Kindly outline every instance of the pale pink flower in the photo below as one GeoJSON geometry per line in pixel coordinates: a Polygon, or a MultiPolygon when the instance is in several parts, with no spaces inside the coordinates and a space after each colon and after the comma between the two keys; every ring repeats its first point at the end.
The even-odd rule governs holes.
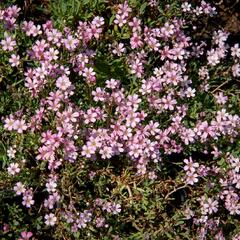
{"type": "Polygon", "coordinates": [[[208,213],[210,214],[214,213],[218,211],[218,201],[210,198],[208,198],[203,205],[204,210],[203,208],[204,213],[208,213]]]}
{"type": "Polygon", "coordinates": [[[240,58],[240,48],[238,43],[236,44],[232,47],[231,48],[231,56],[240,58]]]}
{"type": "Polygon", "coordinates": [[[107,146],[105,146],[101,149],[100,149],[99,153],[100,153],[102,158],[105,159],[107,158],[108,159],[112,157],[113,153],[112,148],[107,146]]]}
{"type": "Polygon", "coordinates": [[[121,27],[127,23],[127,21],[126,16],[122,14],[123,15],[116,14],[116,19],[115,17],[114,23],[120,27],[121,27]]]}
{"type": "Polygon", "coordinates": [[[95,150],[94,147],[85,145],[82,147],[82,153],[81,151],[82,156],[85,156],[87,158],[91,158],[92,155],[95,154],[95,150]]]}
{"type": "Polygon", "coordinates": [[[116,89],[119,85],[120,84],[119,80],[118,80],[111,78],[111,79],[106,81],[106,87],[110,89],[116,89]]]}
{"type": "Polygon", "coordinates": [[[45,52],[47,59],[51,61],[53,60],[57,60],[58,58],[59,51],[57,49],[51,48],[46,52],[45,52]]]}
{"type": "Polygon", "coordinates": [[[23,199],[22,204],[28,208],[32,207],[30,206],[33,205],[35,201],[33,200],[33,196],[32,195],[27,193],[28,192],[24,192],[27,194],[23,196],[23,199]]]}
{"type": "Polygon", "coordinates": [[[11,163],[7,169],[9,174],[14,175],[15,175],[20,172],[19,164],[17,163],[11,163]]]}
{"type": "Polygon", "coordinates": [[[24,119],[20,119],[22,120],[16,120],[14,123],[13,129],[15,130],[19,133],[23,133],[23,130],[24,132],[27,128],[27,126],[24,119]]]}
{"type": "Polygon", "coordinates": [[[129,26],[131,27],[133,32],[137,32],[136,31],[140,32],[141,30],[141,20],[135,17],[134,17],[130,23],[129,21],[129,26]]]}
{"type": "Polygon", "coordinates": [[[186,219],[190,219],[194,216],[194,212],[188,207],[184,210],[184,214],[186,218],[186,219]]]}
{"type": "Polygon", "coordinates": [[[142,36],[138,35],[135,31],[130,39],[130,43],[132,48],[133,49],[137,48],[142,47],[143,43],[141,39],[141,37],[142,36]]]}
{"type": "Polygon", "coordinates": [[[4,127],[6,129],[10,131],[14,129],[15,121],[11,116],[10,118],[6,118],[4,122],[5,122],[4,127]]]}
{"type": "Polygon", "coordinates": [[[90,78],[95,76],[95,73],[92,67],[88,68],[86,68],[88,67],[84,68],[83,76],[89,79],[90,79],[90,78]]]}
{"type": "Polygon", "coordinates": [[[197,162],[193,162],[191,156],[189,159],[185,159],[183,160],[186,165],[184,166],[184,170],[187,171],[195,172],[197,170],[195,169],[199,167],[199,164],[197,162]]]}
{"type": "Polygon", "coordinates": [[[240,75],[240,64],[236,63],[238,64],[234,64],[231,69],[232,71],[232,75],[235,77],[239,77],[240,75]]]}
{"type": "Polygon", "coordinates": [[[134,112],[130,112],[126,117],[126,126],[129,127],[135,128],[136,126],[140,121],[140,119],[138,113],[134,112]]]}
{"type": "Polygon", "coordinates": [[[11,37],[13,36],[8,35],[5,31],[4,35],[5,39],[1,40],[2,49],[5,51],[13,51],[15,46],[16,46],[16,41],[11,37]]]}
{"type": "Polygon", "coordinates": [[[57,185],[56,182],[55,182],[51,180],[50,181],[46,183],[46,187],[48,192],[55,192],[56,190],[57,185]]]}
{"type": "Polygon", "coordinates": [[[112,214],[117,214],[121,212],[121,206],[122,205],[118,204],[113,203],[111,207],[111,210],[112,214]]]}
{"type": "Polygon", "coordinates": [[[92,20],[92,24],[93,24],[97,27],[102,27],[100,26],[104,25],[104,18],[99,16],[98,16],[94,17],[94,19],[92,20]]]}
{"type": "Polygon", "coordinates": [[[187,172],[186,177],[186,183],[192,185],[193,185],[198,182],[198,175],[194,172],[187,172]]]}
{"type": "Polygon", "coordinates": [[[114,54],[118,56],[122,56],[124,52],[125,53],[126,52],[126,48],[125,48],[123,43],[118,43],[114,48],[112,51],[113,53],[114,54]]]}
{"type": "Polygon", "coordinates": [[[163,108],[167,110],[168,109],[170,110],[174,110],[174,107],[176,104],[177,103],[175,99],[173,99],[170,95],[166,95],[168,96],[162,98],[163,108]]]}
{"type": "Polygon", "coordinates": [[[16,193],[16,195],[20,195],[24,193],[25,193],[26,189],[24,185],[20,182],[17,182],[15,186],[14,185],[14,190],[16,193]]]}
{"type": "Polygon", "coordinates": [[[180,136],[183,142],[187,145],[188,145],[193,142],[195,141],[195,135],[196,135],[194,131],[195,130],[193,130],[190,128],[183,128],[181,132],[180,131],[180,136]]]}
{"type": "Polygon", "coordinates": [[[79,40],[78,40],[74,38],[73,37],[72,35],[68,35],[68,36],[67,38],[62,40],[63,43],[66,48],[67,49],[71,51],[75,50],[79,43],[79,40]]]}
{"type": "Polygon", "coordinates": [[[48,214],[46,214],[44,218],[45,218],[45,224],[47,225],[54,226],[57,220],[57,217],[52,213],[48,214]]]}
{"type": "Polygon", "coordinates": [[[92,24],[89,29],[88,27],[86,32],[88,33],[89,37],[92,37],[93,36],[97,39],[99,39],[100,35],[102,32],[102,28],[98,28],[96,25],[92,24]]]}
{"type": "Polygon", "coordinates": [[[17,67],[20,63],[19,59],[20,61],[20,59],[19,55],[12,54],[9,60],[10,63],[12,67],[17,67]]]}
{"type": "Polygon", "coordinates": [[[71,83],[69,79],[66,75],[62,75],[64,76],[59,77],[56,82],[56,85],[60,90],[65,91],[71,86],[71,83]]]}
{"type": "Polygon", "coordinates": [[[225,104],[227,102],[228,98],[229,97],[225,96],[222,92],[218,92],[220,93],[214,95],[215,98],[218,104],[225,104]]]}
{"type": "Polygon", "coordinates": [[[33,235],[33,233],[32,232],[28,232],[25,231],[21,232],[21,238],[17,239],[20,240],[29,240],[33,235]]]}

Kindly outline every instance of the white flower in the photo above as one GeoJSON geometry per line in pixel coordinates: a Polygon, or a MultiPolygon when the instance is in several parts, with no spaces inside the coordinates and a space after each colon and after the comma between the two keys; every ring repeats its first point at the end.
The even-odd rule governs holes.
{"type": "Polygon", "coordinates": [[[122,205],[113,203],[112,205],[112,209],[111,209],[113,214],[117,214],[121,212],[121,206],[122,205]]]}
{"type": "Polygon", "coordinates": [[[231,46],[231,56],[240,58],[240,51],[239,44],[235,44],[232,48],[231,46]]]}
{"type": "Polygon", "coordinates": [[[15,158],[15,156],[16,150],[12,147],[10,147],[7,151],[7,156],[10,158],[15,158]]]}
{"type": "Polygon", "coordinates": [[[184,2],[181,6],[181,7],[184,13],[185,12],[190,12],[191,10],[191,4],[187,3],[189,2],[184,2]]]}
{"type": "Polygon", "coordinates": [[[188,87],[185,93],[187,98],[194,97],[195,95],[196,90],[191,88],[192,87],[188,87]]]}
{"type": "Polygon", "coordinates": [[[45,224],[48,225],[52,226],[55,225],[55,224],[57,220],[56,216],[52,213],[48,214],[46,214],[44,218],[45,218],[45,224]]]}

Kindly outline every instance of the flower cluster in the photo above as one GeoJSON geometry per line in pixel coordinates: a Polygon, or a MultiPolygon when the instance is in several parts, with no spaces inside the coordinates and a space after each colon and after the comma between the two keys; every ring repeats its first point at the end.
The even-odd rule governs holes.
{"type": "MultiPolygon", "coordinates": [[[[22,206],[33,211],[36,216],[41,215],[42,228],[56,228],[58,236],[66,231],[69,236],[84,239],[86,232],[90,240],[99,231],[98,237],[107,234],[121,234],[122,227],[115,231],[111,226],[116,226],[115,222],[121,222],[128,214],[128,222],[133,221],[137,230],[139,221],[133,220],[132,211],[147,217],[158,224],[157,217],[151,212],[142,214],[140,210],[136,210],[133,201],[140,201],[142,209],[147,210],[146,196],[147,192],[140,191],[138,185],[156,184],[159,180],[162,186],[173,180],[175,192],[179,183],[189,196],[181,208],[181,214],[186,216],[186,222],[191,220],[196,233],[202,239],[215,235],[215,239],[225,239],[222,226],[225,220],[217,217],[217,213],[240,215],[240,201],[239,197],[240,181],[240,164],[239,151],[235,148],[239,144],[240,116],[236,109],[239,103],[231,91],[224,91],[223,86],[230,82],[234,85],[240,75],[240,48],[238,43],[229,43],[230,32],[216,29],[209,38],[199,41],[187,31],[196,31],[189,23],[194,19],[217,16],[215,7],[202,0],[198,5],[187,2],[181,3],[181,16],[148,22],[138,10],[127,1],[109,7],[112,17],[109,21],[104,14],[79,21],[76,27],[68,27],[58,28],[53,21],[47,21],[43,24],[36,24],[32,21],[17,22],[21,9],[15,6],[0,10],[0,19],[4,32],[0,41],[1,51],[7,62],[24,82],[20,87],[26,106],[10,112],[3,119],[4,138],[12,141],[5,152],[8,159],[6,170],[16,196],[22,197],[22,206]],[[129,170],[135,180],[126,182],[129,170]],[[24,39],[28,41],[23,52],[21,45],[24,39]],[[168,160],[173,156],[178,156],[176,163],[168,160]],[[106,181],[111,175],[111,182],[106,181]],[[105,184],[103,190],[101,182],[105,184]]],[[[152,18],[157,10],[156,1],[149,1],[145,8],[153,11],[152,18]]],[[[32,232],[22,231],[20,239],[29,239],[33,236],[32,232]]],[[[171,192],[168,188],[169,194],[162,199],[166,211],[171,192]]],[[[156,190],[150,186],[152,193],[150,197],[157,198],[156,190]]],[[[150,227],[143,224],[142,229],[150,227]]],[[[166,11],[171,8],[167,4],[166,11]]],[[[156,235],[156,239],[164,235],[156,235]]]]}

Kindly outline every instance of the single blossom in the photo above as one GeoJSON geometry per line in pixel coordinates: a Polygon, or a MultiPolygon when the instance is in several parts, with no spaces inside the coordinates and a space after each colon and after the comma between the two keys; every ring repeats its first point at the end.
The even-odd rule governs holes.
{"type": "Polygon", "coordinates": [[[50,226],[54,226],[56,224],[57,218],[53,213],[49,213],[51,214],[46,214],[44,218],[45,218],[45,224],[50,226]]]}

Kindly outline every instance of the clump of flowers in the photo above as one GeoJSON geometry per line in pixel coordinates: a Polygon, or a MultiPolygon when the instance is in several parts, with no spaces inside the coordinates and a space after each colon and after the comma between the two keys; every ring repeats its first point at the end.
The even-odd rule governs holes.
{"type": "Polygon", "coordinates": [[[31,21],[18,21],[21,9],[16,6],[1,9],[0,18],[3,32],[0,44],[4,62],[12,68],[11,75],[22,80],[16,83],[10,81],[8,85],[20,90],[19,107],[2,118],[3,139],[6,146],[7,163],[4,169],[7,185],[18,205],[15,210],[21,212],[23,228],[12,234],[20,239],[49,238],[52,234],[56,240],[62,237],[80,239],[147,239],[148,235],[155,239],[178,239],[185,235],[189,239],[213,239],[225,239],[225,233],[237,240],[239,227],[233,219],[240,214],[239,190],[240,186],[239,134],[240,116],[237,107],[240,101],[234,97],[240,74],[240,50],[238,42],[230,45],[228,39],[231,34],[221,29],[215,29],[209,39],[199,39],[195,37],[198,26],[192,27],[191,22],[205,18],[214,18],[217,14],[216,8],[205,1],[195,4],[184,2],[180,5],[176,17],[171,12],[174,5],[166,5],[165,10],[170,17],[161,18],[156,1],[147,1],[139,10],[137,5],[125,1],[110,6],[101,14],[77,22],[77,26],[67,26],[60,28],[52,20],[39,25],[31,21]],[[225,228],[227,215],[231,218],[232,227],[230,231],[225,228]],[[33,224],[26,224],[28,214],[33,224]],[[231,82],[231,90],[223,87],[231,82]]]}

